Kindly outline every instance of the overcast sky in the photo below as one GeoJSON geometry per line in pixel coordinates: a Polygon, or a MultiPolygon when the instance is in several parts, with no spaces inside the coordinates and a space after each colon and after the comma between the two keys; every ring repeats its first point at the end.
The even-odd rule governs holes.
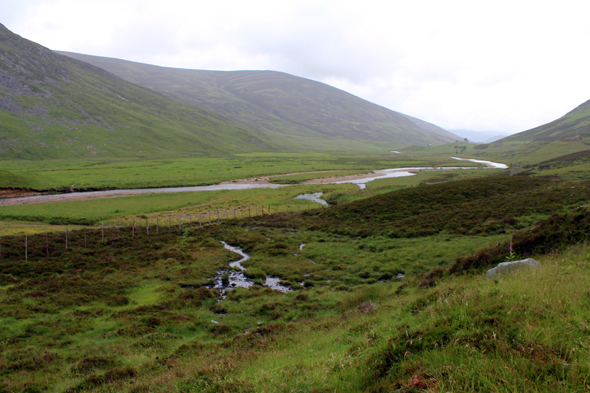
{"type": "Polygon", "coordinates": [[[493,130],[509,133],[523,131],[556,119],[590,98],[590,55],[588,51],[590,35],[590,1],[498,0],[491,1],[421,0],[386,1],[226,0],[209,1],[192,0],[1,0],[0,5],[0,22],[15,33],[52,49],[118,58],[163,66],[213,70],[277,70],[327,83],[385,107],[423,119],[447,129],[493,130]]]}

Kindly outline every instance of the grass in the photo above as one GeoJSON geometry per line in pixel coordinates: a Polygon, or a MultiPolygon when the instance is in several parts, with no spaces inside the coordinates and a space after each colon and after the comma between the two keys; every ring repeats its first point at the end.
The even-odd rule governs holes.
{"type": "Polygon", "coordinates": [[[411,166],[454,166],[457,162],[447,157],[426,156],[413,161],[395,154],[381,155],[298,154],[294,153],[248,154],[223,155],[216,157],[180,158],[126,159],[78,160],[51,160],[39,161],[9,160],[3,161],[0,173],[0,187],[27,188],[38,190],[70,190],[73,185],[74,190],[113,188],[144,188],[207,185],[221,182],[254,177],[271,176],[300,172],[327,171],[366,171],[377,169],[411,166]]]}
{"type": "Polygon", "coordinates": [[[269,180],[270,182],[278,184],[296,184],[305,181],[311,180],[328,178],[335,177],[340,177],[371,173],[367,171],[335,171],[329,172],[308,173],[271,177],[269,180]]]}
{"type": "MultiPolygon", "coordinates": [[[[103,245],[100,230],[70,231],[67,252],[64,234],[51,234],[48,258],[45,235],[29,235],[29,260],[23,260],[23,236],[3,236],[0,281],[0,371],[5,392],[45,391],[121,391],[286,392],[295,390],[351,392],[414,391],[586,391],[590,375],[588,343],[587,261],[590,256],[587,182],[527,175],[501,176],[454,180],[440,174],[423,174],[417,185],[316,211],[238,218],[200,227],[196,222],[183,224],[183,230],[132,233],[125,226],[118,239],[110,227],[103,245]],[[206,288],[212,276],[238,256],[222,248],[221,240],[244,249],[252,258],[243,263],[251,277],[277,276],[294,291],[284,294],[260,287],[229,290],[227,299],[219,303],[216,291],[206,288]],[[510,241],[518,257],[533,256],[543,267],[486,281],[484,270],[508,257],[510,241]]],[[[327,187],[316,185],[236,193],[220,193],[202,203],[221,207],[234,201],[287,200],[295,193],[327,187]]],[[[196,195],[143,195],[129,201],[118,198],[108,202],[141,206],[148,219],[177,203],[175,213],[194,206],[196,195]]],[[[107,207],[90,204],[69,209],[101,210],[107,207]]],[[[348,192],[347,187],[329,186],[323,191],[348,192]]]]}

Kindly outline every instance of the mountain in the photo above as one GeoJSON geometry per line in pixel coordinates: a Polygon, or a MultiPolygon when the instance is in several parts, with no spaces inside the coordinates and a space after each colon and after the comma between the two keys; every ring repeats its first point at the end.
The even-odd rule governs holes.
{"type": "Polygon", "coordinates": [[[469,142],[482,143],[490,143],[501,139],[509,136],[509,134],[496,131],[478,131],[459,129],[454,130],[449,131],[459,136],[461,141],[464,138],[468,138],[469,142]]]}
{"type": "Polygon", "coordinates": [[[546,143],[558,141],[575,141],[590,140],[590,99],[562,117],[549,123],[502,139],[502,142],[521,141],[537,142],[546,143]]]}
{"type": "Polygon", "coordinates": [[[218,113],[230,119],[265,133],[269,138],[277,143],[285,137],[304,144],[315,144],[315,139],[391,142],[408,145],[444,144],[457,140],[456,136],[430,123],[385,108],[323,83],[275,71],[214,71],[168,68],[115,59],[64,52],[58,52],[102,68],[126,80],[154,90],[174,99],[181,100],[218,113]]]}
{"type": "Polygon", "coordinates": [[[221,154],[267,150],[274,146],[262,133],[227,119],[220,115],[183,102],[173,100],[161,94],[126,81],[106,71],[75,59],[57,54],[42,46],[18,36],[0,24],[0,153],[2,158],[20,158],[33,159],[48,158],[160,156],[221,154]]]}

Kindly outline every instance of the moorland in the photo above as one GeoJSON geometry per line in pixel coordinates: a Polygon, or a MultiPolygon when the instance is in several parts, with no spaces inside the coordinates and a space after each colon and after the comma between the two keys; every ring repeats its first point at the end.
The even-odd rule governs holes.
{"type": "MultiPolygon", "coordinates": [[[[344,134],[328,138],[324,123],[301,127],[293,138],[268,131],[278,124],[292,131],[287,119],[259,111],[251,89],[262,86],[264,94],[287,91],[284,84],[270,91],[264,74],[165,74],[215,93],[219,101],[239,102],[248,122],[214,112],[210,96],[208,109],[198,108],[190,91],[176,91],[161,84],[159,93],[85,62],[64,57],[1,28],[0,131],[1,152],[0,189],[8,195],[118,189],[206,185],[265,177],[285,188],[128,195],[105,198],[0,206],[0,390],[8,392],[447,392],[545,392],[590,390],[590,294],[588,290],[590,250],[590,155],[585,103],[557,121],[489,145],[441,141],[423,129],[411,138],[421,143],[386,140],[354,140],[344,134]],[[303,184],[309,180],[366,173],[380,168],[429,167],[408,177],[374,180],[364,190],[352,184],[303,184]],[[502,262],[534,257],[541,266],[487,279],[486,270],[502,262]],[[495,160],[508,164],[510,169],[435,170],[457,165],[456,157],[495,160]],[[242,257],[223,246],[226,242],[251,256],[235,268],[229,265],[242,257]],[[292,198],[317,192],[329,206],[292,198]],[[227,91],[203,79],[221,78],[233,87],[227,91]],[[243,273],[246,285],[238,286],[232,277],[243,273]]],[[[368,133],[376,138],[383,129],[372,115],[361,121],[374,126],[368,133]]],[[[110,63],[128,70],[159,71],[134,64],[110,63]]],[[[406,117],[403,127],[431,127],[406,117]]],[[[276,74],[281,83],[297,84],[292,78],[276,74]]]]}

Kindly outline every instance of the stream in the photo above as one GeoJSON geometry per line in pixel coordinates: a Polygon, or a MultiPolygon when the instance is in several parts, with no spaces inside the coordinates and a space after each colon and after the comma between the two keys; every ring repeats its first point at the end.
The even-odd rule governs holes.
{"type": "MultiPolygon", "coordinates": [[[[241,256],[242,258],[229,264],[230,269],[225,268],[218,271],[216,275],[212,279],[215,283],[212,288],[219,290],[220,294],[220,300],[227,298],[226,291],[235,288],[249,288],[254,285],[258,285],[251,279],[245,276],[244,271],[247,269],[240,264],[250,259],[250,255],[244,253],[241,248],[229,245],[226,242],[222,241],[224,248],[241,256]],[[227,274],[229,280],[227,284],[223,284],[223,277],[227,274]]],[[[277,277],[267,276],[265,281],[264,286],[283,293],[293,291],[289,288],[280,284],[281,279],[277,277]]]]}

